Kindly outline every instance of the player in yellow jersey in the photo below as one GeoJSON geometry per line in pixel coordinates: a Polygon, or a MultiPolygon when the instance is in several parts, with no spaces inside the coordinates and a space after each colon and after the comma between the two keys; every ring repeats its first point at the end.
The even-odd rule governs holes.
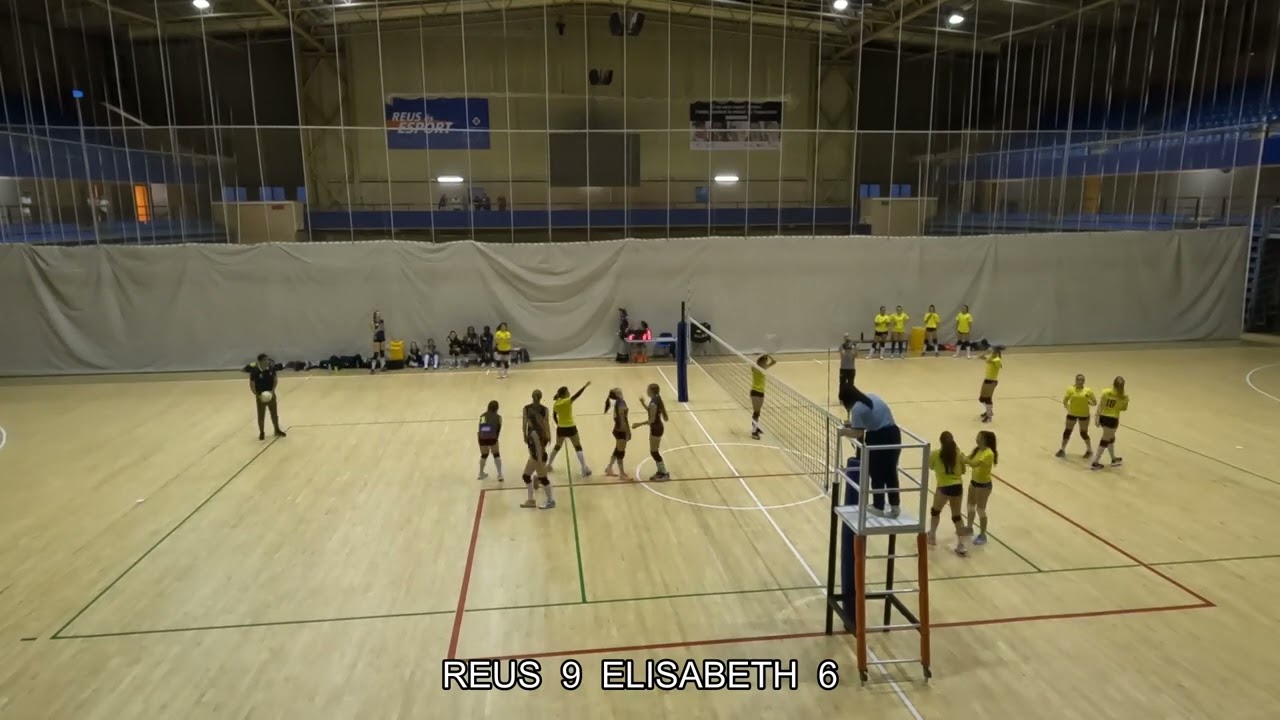
{"type": "Polygon", "coordinates": [[[978,533],[973,542],[974,545],[985,545],[987,540],[986,533],[988,523],[987,506],[992,490],[993,467],[998,463],[997,439],[995,433],[988,431],[980,431],[977,435],[975,449],[965,458],[965,462],[972,470],[968,498],[967,533],[972,535],[974,515],[978,516],[979,526],[978,533]]]}
{"type": "Polygon", "coordinates": [[[553,399],[552,409],[556,427],[556,441],[546,465],[548,473],[553,471],[555,458],[567,438],[574,447],[579,462],[582,478],[591,477],[591,471],[587,465],[573,414],[573,404],[585,391],[590,385],[589,381],[575,393],[571,395],[567,387],[563,386],[558,389],[553,399]]]}
{"type": "Polygon", "coordinates": [[[890,353],[891,357],[896,357],[900,359],[904,359],[906,355],[906,325],[910,318],[901,305],[899,305],[891,316],[892,322],[892,347],[890,353]]]}
{"type": "Polygon", "coordinates": [[[752,427],[751,438],[760,440],[762,431],[759,420],[764,400],[767,376],[766,371],[775,365],[776,361],[767,353],[759,357],[756,364],[752,369],[752,377],[750,395],[752,410],[752,427]]]}
{"type": "Polygon", "coordinates": [[[984,379],[981,387],[979,400],[983,407],[984,411],[981,417],[982,422],[988,423],[994,419],[994,410],[993,395],[998,384],[999,375],[1003,365],[1002,356],[1004,345],[994,345],[980,357],[985,360],[984,379]]]}
{"type": "Polygon", "coordinates": [[[498,376],[501,379],[509,377],[510,357],[512,350],[512,336],[507,324],[504,322],[499,324],[494,335],[494,345],[496,352],[497,365],[500,369],[498,376]]]}
{"type": "Polygon", "coordinates": [[[1097,413],[1097,425],[1102,428],[1102,436],[1091,467],[1092,470],[1100,470],[1104,468],[1101,460],[1104,450],[1109,453],[1112,467],[1120,467],[1124,461],[1115,455],[1115,436],[1120,423],[1120,414],[1128,409],[1130,397],[1126,394],[1124,377],[1117,376],[1113,382],[1113,386],[1102,392],[1097,413]]]}
{"type": "Polygon", "coordinates": [[[970,335],[972,328],[973,318],[968,305],[963,305],[961,310],[957,315],[955,319],[957,338],[956,351],[954,357],[959,357],[963,349],[967,357],[971,357],[972,344],[970,341],[970,335]]]}
{"type": "Polygon", "coordinates": [[[966,531],[962,516],[963,484],[963,475],[965,467],[962,457],[951,433],[945,431],[940,435],[940,447],[932,452],[930,460],[930,468],[934,478],[936,490],[932,503],[930,526],[927,537],[928,545],[936,545],[936,533],[944,506],[950,505],[951,518],[957,533],[957,545],[954,552],[964,557],[968,552],[964,543],[966,531]]]}
{"type": "Polygon", "coordinates": [[[1086,450],[1083,457],[1087,459],[1092,458],[1093,452],[1092,445],[1088,430],[1092,408],[1097,405],[1097,400],[1092,389],[1085,385],[1085,378],[1084,374],[1078,374],[1073,385],[1068,387],[1063,398],[1063,405],[1067,412],[1065,428],[1062,435],[1062,443],[1060,449],[1055,456],[1059,458],[1064,458],[1066,454],[1066,449],[1073,431],[1078,426],[1081,438],[1086,442],[1086,450]]]}
{"type": "Polygon", "coordinates": [[[924,316],[925,336],[925,352],[932,351],[933,355],[937,358],[939,350],[939,345],[937,336],[937,332],[940,322],[940,317],[934,305],[930,305],[924,316]]]}
{"type": "Polygon", "coordinates": [[[874,318],[874,339],[867,359],[873,359],[878,354],[882,359],[884,356],[885,346],[888,338],[889,326],[892,320],[892,316],[888,315],[885,306],[880,306],[879,311],[874,318]]]}

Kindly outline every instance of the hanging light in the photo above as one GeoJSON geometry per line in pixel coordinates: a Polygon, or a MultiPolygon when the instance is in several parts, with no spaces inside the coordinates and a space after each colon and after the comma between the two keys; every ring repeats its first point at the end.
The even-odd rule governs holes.
{"type": "Polygon", "coordinates": [[[442,175],[437,177],[437,182],[441,184],[460,184],[464,181],[463,177],[456,175],[442,175]]]}
{"type": "Polygon", "coordinates": [[[947,24],[953,27],[962,24],[965,20],[964,15],[957,11],[953,11],[947,19],[947,24]]]}
{"type": "Polygon", "coordinates": [[[739,176],[735,174],[718,174],[714,176],[714,182],[722,184],[731,184],[739,182],[739,176]]]}
{"type": "Polygon", "coordinates": [[[848,0],[834,0],[832,5],[835,11],[843,11],[847,9],[849,4],[848,0]]]}
{"type": "Polygon", "coordinates": [[[210,4],[209,0],[192,0],[193,6],[199,10],[206,10],[210,8],[210,4]]]}

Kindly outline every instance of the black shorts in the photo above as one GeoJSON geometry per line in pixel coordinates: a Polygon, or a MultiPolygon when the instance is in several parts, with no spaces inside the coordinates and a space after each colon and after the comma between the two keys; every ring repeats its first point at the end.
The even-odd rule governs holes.
{"type": "Polygon", "coordinates": [[[616,440],[630,440],[630,433],[624,431],[614,430],[612,434],[616,440]]]}
{"type": "Polygon", "coordinates": [[[650,434],[651,438],[659,438],[663,437],[664,432],[665,428],[662,424],[651,424],[650,427],[650,434]]]}
{"type": "Polygon", "coordinates": [[[888,335],[888,331],[875,331],[874,336],[877,340],[881,340],[885,339],[888,335]]]}
{"type": "Polygon", "coordinates": [[[759,398],[764,398],[764,392],[753,389],[750,392],[750,396],[754,398],[758,397],[759,398]]]}
{"type": "Polygon", "coordinates": [[[489,447],[495,447],[498,443],[498,438],[478,438],[478,442],[480,447],[484,448],[489,447]]]}
{"type": "Polygon", "coordinates": [[[574,426],[570,426],[566,427],[556,427],[556,439],[573,438],[578,435],[578,429],[574,426]]]}
{"type": "Polygon", "coordinates": [[[982,385],[980,394],[981,394],[983,398],[988,398],[993,394],[995,389],[998,384],[997,380],[984,379],[982,385]]]}
{"type": "Polygon", "coordinates": [[[499,361],[508,361],[510,356],[510,351],[497,351],[496,355],[499,361]]]}
{"type": "Polygon", "coordinates": [[[988,482],[984,483],[971,481],[970,486],[971,488],[982,489],[992,489],[992,483],[988,482]]]}
{"type": "Polygon", "coordinates": [[[846,369],[842,368],[838,370],[839,386],[853,386],[856,373],[856,369],[852,368],[846,369]]]}
{"type": "Polygon", "coordinates": [[[1099,415],[1099,424],[1104,428],[1113,430],[1118,429],[1119,425],[1120,425],[1118,417],[1111,417],[1103,415],[1099,415]]]}
{"type": "Polygon", "coordinates": [[[937,327],[926,327],[925,330],[926,333],[936,333],[938,329],[937,327]]]}
{"type": "Polygon", "coordinates": [[[373,341],[376,343],[385,343],[386,339],[385,331],[376,331],[374,335],[373,341]]]}
{"type": "Polygon", "coordinates": [[[1067,422],[1078,421],[1087,423],[1090,419],[1089,415],[1083,416],[1076,416],[1071,414],[1067,414],[1066,418],[1067,422]]]}
{"type": "Polygon", "coordinates": [[[525,439],[530,457],[544,462],[547,456],[546,449],[547,441],[540,437],[535,435],[525,439]]]}
{"type": "Polygon", "coordinates": [[[963,495],[963,484],[955,484],[937,488],[937,493],[943,496],[950,497],[959,497],[963,495]]]}

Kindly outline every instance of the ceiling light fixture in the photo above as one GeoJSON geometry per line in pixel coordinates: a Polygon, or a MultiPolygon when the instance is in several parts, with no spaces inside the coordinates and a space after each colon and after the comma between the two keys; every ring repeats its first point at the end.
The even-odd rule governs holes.
{"type": "Polygon", "coordinates": [[[442,175],[437,177],[437,182],[444,184],[459,184],[463,182],[463,177],[455,175],[442,175]]]}
{"type": "Polygon", "coordinates": [[[965,21],[965,17],[960,12],[952,12],[947,19],[947,24],[954,27],[961,24],[965,21]]]}
{"type": "Polygon", "coordinates": [[[199,10],[206,10],[210,8],[210,4],[209,0],[192,0],[192,4],[199,10]]]}
{"type": "Polygon", "coordinates": [[[732,184],[739,181],[739,176],[735,174],[719,174],[714,176],[714,182],[722,184],[732,184]]]}
{"type": "Polygon", "coordinates": [[[834,0],[833,4],[833,8],[837,11],[843,11],[847,9],[849,4],[848,0],[834,0]]]}

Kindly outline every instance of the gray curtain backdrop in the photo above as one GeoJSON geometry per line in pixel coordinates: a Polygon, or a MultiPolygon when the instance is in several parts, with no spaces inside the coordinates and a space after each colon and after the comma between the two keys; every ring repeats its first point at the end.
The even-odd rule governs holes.
{"type": "Polygon", "coordinates": [[[43,247],[0,245],[0,373],[11,375],[223,369],[239,367],[264,350],[280,361],[369,353],[369,315],[381,309],[390,339],[443,342],[448,330],[508,321],[516,340],[536,358],[602,357],[616,350],[616,308],[626,306],[635,322],[646,319],[657,332],[674,331],[681,301],[688,301],[692,314],[741,350],[816,350],[835,346],[843,332],[868,332],[877,306],[903,304],[917,325],[929,303],[944,317],[943,338],[952,337],[951,318],[965,302],[975,315],[975,336],[1015,346],[1233,338],[1240,332],[1248,235],[1243,227],[1193,231],[1047,234],[932,238],[795,237],[634,240],[569,244],[433,244],[384,241],[324,244],[43,247]]]}

